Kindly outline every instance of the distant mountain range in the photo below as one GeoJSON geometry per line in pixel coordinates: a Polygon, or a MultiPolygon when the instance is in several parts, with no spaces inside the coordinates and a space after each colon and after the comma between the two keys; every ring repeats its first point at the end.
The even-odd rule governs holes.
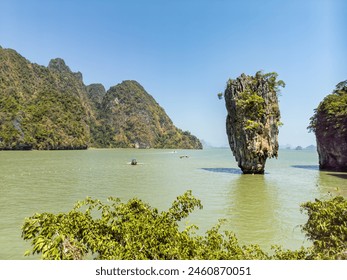
{"type": "Polygon", "coordinates": [[[318,148],[314,145],[310,145],[306,147],[299,146],[293,147],[291,145],[287,144],[288,145],[280,145],[280,149],[286,149],[301,150],[315,150],[318,148]]]}
{"type": "Polygon", "coordinates": [[[103,85],[99,84],[84,85],[81,72],[72,72],[62,58],[52,59],[47,67],[32,63],[12,49],[4,49],[0,47],[0,150],[47,149],[85,149],[89,147],[112,148],[170,148],[201,149],[202,145],[198,138],[187,131],[183,131],[175,126],[164,110],[144,88],[136,81],[124,81],[106,91],[103,85]]]}

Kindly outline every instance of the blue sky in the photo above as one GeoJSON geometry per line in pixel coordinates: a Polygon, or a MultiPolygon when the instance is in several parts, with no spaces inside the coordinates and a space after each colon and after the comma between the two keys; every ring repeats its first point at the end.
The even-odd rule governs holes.
{"type": "Polygon", "coordinates": [[[82,1],[54,0],[19,1],[15,0],[1,0],[0,21],[0,45],[5,48],[13,48],[32,62],[47,66],[51,58],[62,57],[73,71],[82,71],[85,84],[100,82],[107,88],[124,80],[137,80],[160,104],[178,127],[190,131],[201,139],[216,146],[227,145],[225,126],[226,111],[223,100],[218,100],[217,93],[224,91],[227,79],[238,77],[241,73],[252,74],[260,70],[277,72],[286,85],[280,98],[280,108],[284,125],[280,130],[279,139],[280,145],[305,146],[315,143],[315,136],[306,129],[314,110],[322,99],[333,90],[337,83],[347,79],[347,45],[346,26],[347,0],[293,0],[289,1],[271,0],[184,0],[169,1],[149,0],[144,1],[138,0],[86,0],[82,1]]]}

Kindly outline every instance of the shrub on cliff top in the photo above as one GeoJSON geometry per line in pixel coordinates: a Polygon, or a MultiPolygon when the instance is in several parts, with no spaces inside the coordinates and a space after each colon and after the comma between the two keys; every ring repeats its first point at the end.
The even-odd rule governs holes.
{"type": "Polygon", "coordinates": [[[347,129],[347,80],[337,84],[335,89],[332,94],[327,95],[324,99],[315,110],[315,114],[311,117],[310,122],[308,129],[311,131],[316,132],[320,130],[326,130],[327,127],[332,128],[335,134],[340,132],[345,133],[347,129]]]}

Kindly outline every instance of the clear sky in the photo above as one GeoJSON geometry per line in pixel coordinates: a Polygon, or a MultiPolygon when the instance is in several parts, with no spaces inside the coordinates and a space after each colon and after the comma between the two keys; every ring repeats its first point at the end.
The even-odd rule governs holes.
{"type": "Polygon", "coordinates": [[[85,84],[101,83],[107,88],[124,80],[137,80],[156,99],[177,126],[216,146],[228,145],[225,127],[226,111],[223,100],[217,99],[217,93],[224,91],[228,78],[236,78],[242,73],[254,75],[259,69],[268,72],[277,72],[286,85],[280,98],[280,109],[284,125],[280,130],[279,140],[281,145],[304,146],[315,144],[315,136],[306,129],[314,110],[322,99],[334,89],[336,84],[347,79],[347,1],[341,0],[196,0],[50,0],[0,0],[0,45],[4,48],[12,48],[31,61],[46,66],[51,58],[62,57],[73,71],[82,71],[85,84]]]}

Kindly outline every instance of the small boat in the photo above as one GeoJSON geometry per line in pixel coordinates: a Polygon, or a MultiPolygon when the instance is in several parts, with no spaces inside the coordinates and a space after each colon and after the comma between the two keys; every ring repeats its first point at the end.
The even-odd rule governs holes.
{"type": "Polygon", "coordinates": [[[137,165],[137,160],[136,159],[132,159],[131,161],[131,165],[137,165]]]}

